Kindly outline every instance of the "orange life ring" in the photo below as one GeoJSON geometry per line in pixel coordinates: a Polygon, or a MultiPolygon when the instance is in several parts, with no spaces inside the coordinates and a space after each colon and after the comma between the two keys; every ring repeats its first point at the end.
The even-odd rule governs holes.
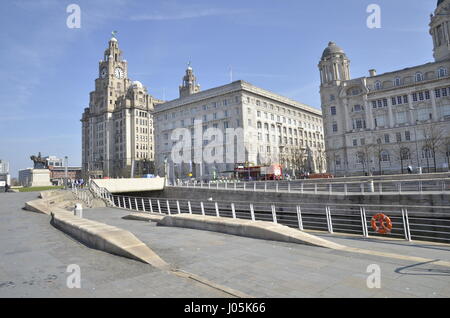
{"type": "Polygon", "coordinates": [[[387,216],[381,213],[378,214],[372,217],[371,221],[371,225],[374,231],[381,234],[387,234],[391,232],[393,226],[392,223],[391,219],[387,216]]]}

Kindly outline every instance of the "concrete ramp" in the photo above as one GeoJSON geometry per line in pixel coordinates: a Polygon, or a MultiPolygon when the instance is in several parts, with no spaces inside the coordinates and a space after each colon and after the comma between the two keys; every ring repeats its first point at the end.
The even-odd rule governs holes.
{"type": "Polygon", "coordinates": [[[164,190],[165,178],[122,178],[120,179],[97,179],[92,181],[99,187],[107,189],[111,193],[143,192],[144,191],[155,191],[164,190]]]}
{"type": "Polygon", "coordinates": [[[162,220],[158,221],[158,225],[180,227],[211,231],[253,238],[303,244],[326,248],[337,249],[344,249],[345,246],[332,242],[310,234],[282,225],[269,222],[226,218],[212,216],[208,216],[187,214],[179,214],[171,216],[165,216],[162,220]]]}

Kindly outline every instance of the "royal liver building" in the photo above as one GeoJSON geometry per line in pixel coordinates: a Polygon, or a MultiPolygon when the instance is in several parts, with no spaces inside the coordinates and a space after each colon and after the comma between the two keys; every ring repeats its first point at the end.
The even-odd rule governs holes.
{"type": "Polygon", "coordinates": [[[328,168],[330,172],[338,175],[406,173],[408,165],[418,171],[431,172],[448,170],[450,151],[450,80],[449,76],[450,60],[450,0],[439,0],[435,13],[431,15],[430,32],[433,40],[435,61],[405,69],[377,75],[375,70],[369,70],[370,76],[351,79],[349,66],[350,60],[342,49],[331,41],[325,50],[319,64],[321,79],[321,96],[326,142],[328,168]]]}
{"type": "Polygon", "coordinates": [[[153,171],[154,151],[154,134],[152,114],[155,105],[162,102],[149,95],[146,88],[138,81],[132,82],[128,77],[126,60],[122,60],[122,52],[119,48],[117,39],[113,36],[109,42],[109,46],[105,51],[103,60],[99,62],[99,74],[95,82],[95,91],[90,93],[89,107],[85,109],[81,119],[82,125],[82,165],[84,176],[93,178],[112,177],[130,177],[131,174],[142,175],[153,171]]]}

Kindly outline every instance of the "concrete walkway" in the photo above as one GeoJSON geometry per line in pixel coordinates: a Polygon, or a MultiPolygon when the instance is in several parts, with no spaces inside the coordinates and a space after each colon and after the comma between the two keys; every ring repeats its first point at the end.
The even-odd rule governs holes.
{"type": "MultiPolygon", "coordinates": [[[[85,210],[85,217],[123,228],[133,233],[152,248],[163,259],[175,266],[213,281],[256,297],[450,297],[450,268],[431,264],[418,264],[407,260],[395,259],[346,252],[294,244],[260,240],[198,230],[157,226],[153,223],[120,219],[130,212],[109,208],[85,210]],[[369,289],[366,284],[368,274],[367,267],[372,264],[380,265],[382,278],[382,289],[369,289]]],[[[421,256],[422,248],[409,247],[413,256],[421,256]]],[[[435,259],[433,252],[429,251],[427,256],[435,259]]],[[[446,252],[440,250],[438,256],[446,252]]]]}

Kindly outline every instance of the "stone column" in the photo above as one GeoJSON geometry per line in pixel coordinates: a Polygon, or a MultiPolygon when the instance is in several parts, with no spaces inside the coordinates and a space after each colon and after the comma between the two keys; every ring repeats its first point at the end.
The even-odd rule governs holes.
{"type": "Polygon", "coordinates": [[[367,95],[364,95],[363,97],[365,113],[366,115],[366,124],[369,129],[372,130],[374,129],[374,123],[372,109],[371,104],[370,106],[367,99],[367,95]]]}
{"type": "Polygon", "coordinates": [[[414,110],[413,103],[412,94],[410,93],[408,93],[408,101],[409,107],[408,111],[409,117],[409,121],[411,125],[414,125],[415,123],[413,111],[414,110]]]}
{"type": "Polygon", "coordinates": [[[436,99],[434,89],[431,89],[430,91],[430,95],[432,103],[432,121],[434,122],[438,121],[437,108],[436,103],[436,99]]]}
{"type": "Polygon", "coordinates": [[[393,112],[392,107],[392,100],[389,96],[387,99],[388,105],[388,109],[389,123],[389,127],[392,128],[393,128],[395,123],[394,120],[393,112]]]}
{"type": "Polygon", "coordinates": [[[352,129],[352,128],[348,112],[348,100],[346,97],[343,101],[344,111],[344,117],[346,132],[351,131],[352,129]]]}

